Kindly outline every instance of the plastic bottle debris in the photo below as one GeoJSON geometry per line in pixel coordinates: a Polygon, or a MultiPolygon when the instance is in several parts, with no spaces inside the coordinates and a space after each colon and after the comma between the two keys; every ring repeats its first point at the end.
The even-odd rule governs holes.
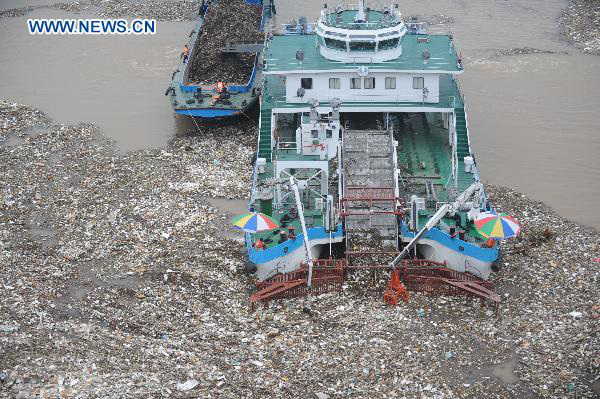
{"type": "Polygon", "coordinates": [[[581,319],[583,316],[583,312],[573,311],[568,314],[576,320],[577,320],[581,319]]]}
{"type": "Polygon", "coordinates": [[[1,331],[6,334],[12,333],[17,331],[19,330],[19,326],[17,325],[4,325],[0,326],[0,331],[1,331]]]}
{"type": "Polygon", "coordinates": [[[182,391],[188,391],[196,387],[199,383],[197,380],[193,379],[187,381],[183,383],[178,383],[176,387],[177,387],[177,390],[182,391]]]}
{"type": "Polygon", "coordinates": [[[571,383],[568,383],[567,386],[567,391],[569,392],[573,392],[575,388],[575,384],[571,383]]]}

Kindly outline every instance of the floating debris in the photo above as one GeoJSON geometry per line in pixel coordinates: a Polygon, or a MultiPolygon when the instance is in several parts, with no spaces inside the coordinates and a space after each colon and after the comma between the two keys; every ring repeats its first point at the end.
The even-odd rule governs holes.
{"type": "Polygon", "coordinates": [[[34,10],[42,8],[51,8],[58,9],[72,13],[90,12],[94,15],[105,18],[133,17],[136,18],[150,18],[162,21],[191,21],[197,19],[199,8],[199,2],[196,0],[179,0],[173,1],[151,0],[138,1],[136,0],[85,0],[87,1],[65,2],[59,2],[49,6],[40,5],[6,10],[0,10],[0,18],[7,17],[20,17],[25,15],[34,10]]]}
{"type": "MultiPolygon", "coordinates": [[[[522,47],[520,48],[512,48],[496,51],[494,57],[510,56],[515,55],[541,54],[556,54],[556,52],[547,50],[543,50],[535,48],[527,47],[522,47]]],[[[562,52],[560,53],[567,54],[566,52],[562,52]]]]}
{"type": "Polygon", "coordinates": [[[0,10],[0,18],[11,17],[19,17],[23,16],[27,14],[35,9],[35,7],[29,6],[30,7],[25,7],[6,10],[0,10]]]}
{"type": "Polygon", "coordinates": [[[563,37],[574,46],[588,53],[600,55],[600,3],[596,0],[571,0],[568,6],[562,12],[559,20],[560,30],[563,37]]]}
{"type": "Polygon", "coordinates": [[[9,134],[12,134],[22,136],[24,130],[36,126],[45,126],[51,121],[44,113],[36,109],[23,105],[6,101],[0,101],[0,138],[5,137],[9,134]]]}
{"type": "Polygon", "coordinates": [[[247,199],[256,128],[250,121],[227,126],[199,125],[199,130],[173,140],[165,148],[116,154],[113,143],[102,136],[93,124],[55,125],[13,147],[2,147],[3,136],[25,131],[32,119],[47,120],[41,111],[4,101],[0,105],[0,161],[0,265],[10,268],[0,275],[0,326],[9,326],[10,332],[0,332],[0,372],[5,374],[0,396],[27,397],[42,390],[46,396],[79,397],[161,397],[183,395],[197,397],[394,397],[478,398],[531,396],[563,398],[571,390],[581,397],[595,397],[589,383],[600,370],[598,320],[600,289],[600,268],[591,259],[600,253],[600,233],[559,217],[549,208],[510,189],[486,186],[494,203],[517,218],[525,231],[540,231],[541,241],[522,254],[520,241],[509,241],[504,245],[501,271],[494,274],[496,291],[504,297],[498,320],[469,298],[434,297],[412,292],[410,302],[393,308],[384,304],[380,292],[372,296],[350,289],[314,297],[310,316],[302,312],[304,298],[271,302],[271,309],[248,312],[248,293],[254,283],[244,274],[244,245],[217,235],[226,216],[202,200],[208,196],[247,199]],[[568,314],[573,310],[584,314],[578,321],[568,314]],[[177,390],[192,385],[189,381],[198,382],[190,391],[177,390]],[[508,383],[496,376],[509,373],[508,383]]]}
{"type": "Polygon", "coordinates": [[[91,0],[92,5],[99,8],[99,16],[107,18],[112,18],[128,16],[138,18],[151,18],[164,21],[190,21],[197,19],[199,8],[199,1],[195,0],[178,0],[174,1],[152,0],[137,1],[135,0],[91,0]]]}

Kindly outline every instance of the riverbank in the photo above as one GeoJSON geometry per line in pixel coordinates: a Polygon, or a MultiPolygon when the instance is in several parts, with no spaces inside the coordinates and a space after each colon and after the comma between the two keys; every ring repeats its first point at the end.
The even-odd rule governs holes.
{"type": "Polygon", "coordinates": [[[596,0],[571,0],[569,5],[563,11],[559,19],[560,31],[564,38],[574,46],[590,54],[600,55],[600,2],[596,0]]]}
{"type": "Polygon", "coordinates": [[[384,305],[381,296],[365,296],[350,289],[316,297],[311,318],[302,312],[300,300],[284,301],[251,314],[247,307],[253,281],[244,274],[244,250],[239,240],[217,238],[227,216],[209,204],[205,197],[247,198],[256,127],[247,121],[216,130],[200,127],[201,133],[173,139],[166,148],[118,154],[94,125],[53,125],[41,111],[2,101],[0,109],[0,264],[3,272],[0,278],[0,343],[0,397],[28,397],[38,394],[88,398],[147,397],[266,397],[373,398],[394,396],[450,398],[531,397],[594,397],[599,391],[600,355],[600,264],[591,260],[600,255],[600,234],[557,216],[551,209],[507,188],[487,187],[494,203],[520,220],[524,234],[504,246],[501,270],[493,276],[503,301],[498,318],[477,302],[456,298],[436,298],[412,294],[409,304],[394,308],[384,305]]]}

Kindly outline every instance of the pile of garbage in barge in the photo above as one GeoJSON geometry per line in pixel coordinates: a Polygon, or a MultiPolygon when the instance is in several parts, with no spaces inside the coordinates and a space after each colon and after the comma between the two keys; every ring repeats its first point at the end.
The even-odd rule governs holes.
{"type": "Polygon", "coordinates": [[[203,84],[212,84],[219,80],[232,84],[246,84],[251,75],[255,60],[255,53],[221,53],[220,49],[229,41],[240,40],[262,43],[264,38],[260,30],[261,8],[254,5],[247,4],[244,0],[232,0],[225,2],[218,2],[211,5],[208,10],[201,34],[198,39],[199,46],[193,52],[189,78],[191,82],[203,84]]]}
{"type": "Polygon", "coordinates": [[[0,102],[0,266],[0,398],[56,397],[101,398],[134,397],[213,397],[348,398],[421,397],[425,398],[564,397],[590,398],[597,396],[600,370],[600,262],[600,233],[557,216],[551,209],[508,188],[486,186],[494,203],[520,220],[524,234],[504,245],[501,269],[493,277],[502,300],[499,313],[466,298],[429,296],[411,292],[409,303],[394,307],[384,304],[381,294],[367,296],[353,288],[314,297],[311,316],[302,311],[303,299],[272,302],[270,308],[249,312],[248,298],[255,284],[245,273],[243,243],[221,235],[230,217],[210,205],[206,197],[247,200],[256,128],[251,121],[191,132],[188,136],[174,138],[167,147],[120,154],[92,123],[69,126],[50,121],[41,111],[9,102],[0,102]]]}

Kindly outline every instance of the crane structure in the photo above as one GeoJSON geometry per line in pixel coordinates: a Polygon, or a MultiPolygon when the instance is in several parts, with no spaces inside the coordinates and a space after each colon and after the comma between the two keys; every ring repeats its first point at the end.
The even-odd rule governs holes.
{"type": "Polygon", "coordinates": [[[410,250],[414,248],[420,239],[422,238],[448,214],[452,216],[476,193],[480,192],[483,187],[482,182],[475,182],[458,196],[454,202],[445,204],[439,208],[437,212],[429,219],[425,225],[403,249],[390,263],[390,267],[393,271],[403,258],[409,254],[410,250]]]}
{"type": "Polygon", "coordinates": [[[310,248],[310,244],[306,227],[303,205],[300,196],[299,180],[293,176],[289,176],[289,178],[269,179],[262,181],[261,185],[269,187],[273,187],[279,185],[287,185],[294,195],[295,200],[302,231],[305,252],[306,262],[308,266],[308,272],[307,285],[310,290],[312,283],[312,275],[314,264],[314,260],[310,248]]]}

